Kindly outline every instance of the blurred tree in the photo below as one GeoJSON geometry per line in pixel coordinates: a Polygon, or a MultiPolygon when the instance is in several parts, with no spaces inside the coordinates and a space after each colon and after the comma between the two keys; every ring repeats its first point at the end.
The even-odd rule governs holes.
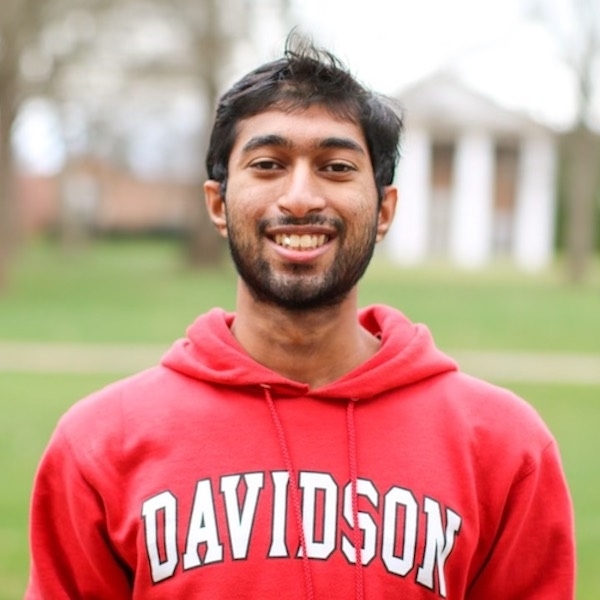
{"type": "Polygon", "coordinates": [[[588,274],[590,262],[595,246],[600,178],[600,136],[593,126],[593,103],[600,93],[600,79],[597,74],[600,67],[600,0],[525,0],[525,10],[531,19],[543,25],[555,40],[563,58],[570,68],[577,86],[576,95],[577,108],[573,125],[569,132],[562,136],[560,148],[564,174],[563,189],[565,200],[565,244],[567,275],[572,283],[583,282],[588,274]]]}
{"type": "MultiPolygon", "coordinates": [[[[196,136],[193,179],[198,188],[187,219],[186,256],[193,265],[215,264],[221,256],[224,246],[206,217],[201,184],[205,177],[203,158],[217,97],[234,72],[234,65],[257,56],[257,45],[271,43],[279,30],[282,41],[291,20],[291,0],[71,0],[0,0],[0,281],[16,229],[16,199],[11,190],[14,161],[11,145],[11,132],[19,109],[27,98],[35,95],[50,100],[61,120],[64,135],[65,159],[61,188],[69,197],[61,202],[65,239],[77,239],[77,211],[83,214],[77,198],[82,185],[76,185],[82,158],[89,157],[131,168],[131,138],[177,111],[177,101],[192,98],[197,105],[201,124],[192,133],[196,136]]],[[[106,170],[90,170],[86,176],[104,178],[106,170]]],[[[89,182],[98,190],[103,189],[105,182],[99,180],[89,182]]],[[[176,141],[170,142],[180,156],[184,154],[176,141]]],[[[168,125],[163,125],[163,141],[169,133],[168,125]]],[[[167,169],[162,175],[173,176],[167,169]]]]}
{"type": "Polygon", "coordinates": [[[0,289],[5,285],[9,260],[20,237],[20,223],[15,184],[15,159],[12,142],[13,127],[21,106],[28,97],[34,94],[51,95],[53,79],[62,68],[73,59],[73,52],[79,48],[78,34],[72,32],[57,43],[61,32],[57,32],[55,26],[57,19],[66,22],[65,15],[78,8],[99,6],[102,0],[1,0],[0,5],[0,289]]]}
{"type": "Polygon", "coordinates": [[[9,257],[13,250],[17,237],[17,212],[14,182],[13,154],[11,144],[11,132],[21,98],[20,89],[20,60],[32,29],[36,28],[41,2],[38,0],[3,0],[0,4],[0,289],[5,285],[9,257]]]}

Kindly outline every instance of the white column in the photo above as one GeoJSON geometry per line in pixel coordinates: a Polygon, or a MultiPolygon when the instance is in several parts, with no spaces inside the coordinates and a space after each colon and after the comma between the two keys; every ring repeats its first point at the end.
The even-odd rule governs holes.
{"type": "Polygon", "coordinates": [[[521,146],[515,210],[513,254],[515,261],[520,268],[531,271],[542,269],[551,262],[553,254],[556,201],[555,189],[556,175],[556,150],[551,135],[540,135],[524,139],[521,146]]]}
{"type": "Polygon", "coordinates": [[[399,193],[399,199],[393,224],[387,236],[386,247],[389,257],[396,263],[412,265],[422,262],[426,257],[428,242],[430,189],[431,185],[431,148],[429,135],[425,130],[415,129],[407,132],[398,168],[397,182],[399,193]]]}
{"type": "Polygon", "coordinates": [[[494,171],[494,150],[492,138],[486,132],[467,132],[458,139],[456,150],[450,224],[449,246],[451,260],[457,265],[467,268],[476,268],[484,266],[490,258],[492,243],[492,226],[494,191],[493,187],[494,171]]]}

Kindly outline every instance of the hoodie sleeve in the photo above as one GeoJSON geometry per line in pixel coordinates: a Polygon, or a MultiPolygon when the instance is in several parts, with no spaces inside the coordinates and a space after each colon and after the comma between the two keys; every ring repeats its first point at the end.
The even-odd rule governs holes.
{"type": "Polygon", "coordinates": [[[572,506],[563,473],[556,443],[552,441],[543,451],[539,464],[515,482],[507,498],[496,539],[484,565],[467,593],[467,600],[487,600],[491,598],[503,598],[537,600],[566,600],[574,598],[575,557],[572,506]]]}
{"type": "Polygon", "coordinates": [[[78,464],[74,452],[60,427],[53,437],[40,463],[34,484],[30,520],[30,531],[31,563],[29,584],[24,600],[80,600],[96,598],[109,598],[113,600],[131,599],[131,590],[126,571],[111,548],[106,530],[102,499],[85,478],[78,464]]]}

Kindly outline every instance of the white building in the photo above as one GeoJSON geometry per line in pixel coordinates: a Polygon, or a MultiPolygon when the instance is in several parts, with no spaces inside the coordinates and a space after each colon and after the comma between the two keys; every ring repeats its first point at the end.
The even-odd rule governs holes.
{"type": "Polygon", "coordinates": [[[444,258],[463,268],[480,268],[496,257],[509,257],[518,267],[532,271],[543,268],[551,261],[553,253],[556,205],[556,140],[553,132],[530,118],[500,107],[448,75],[437,75],[406,91],[399,98],[404,110],[406,130],[398,172],[399,202],[395,222],[386,240],[387,253],[396,263],[412,265],[434,258],[444,258]]]}

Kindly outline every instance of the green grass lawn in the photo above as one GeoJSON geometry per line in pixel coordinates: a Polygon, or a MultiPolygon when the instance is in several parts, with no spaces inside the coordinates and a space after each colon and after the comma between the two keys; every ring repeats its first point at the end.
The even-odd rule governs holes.
{"type": "MultiPolygon", "coordinates": [[[[11,287],[0,296],[0,340],[33,341],[167,343],[180,336],[196,315],[216,305],[233,310],[235,295],[235,276],[231,267],[199,273],[184,268],[180,250],[173,242],[119,241],[94,245],[76,255],[64,256],[54,247],[41,243],[26,248],[15,265],[11,287]]],[[[485,273],[460,273],[440,267],[414,270],[394,269],[377,259],[361,286],[361,304],[380,302],[398,307],[414,320],[428,323],[441,348],[600,353],[600,280],[596,273],[591,283],[579,288],[567,287],[556,272],[530,277],[499,267],[485,273]]],[[[0,600],[21,599],[27,572],[27,512],[31,481],[37,461],[60,414],[78,398],[118,377],[114,375],[59,375],[24,373],[0,373],[0,472],[5,474],[0,498],[0,600]]],[[[579,559],[579,600],[600,599],[600,521],[600,438],[595,431],[600,420],[600,387],[530,384],[508,385],[536,406],[559,440],[575,504],[579,559]]]]}
{"type": "Polygon", "coordinates": [[[2,416],[0,420],[0,471],[3,475],[3,488],[0,494],[0,600],[14,600],[22,598],[27,576],[28,560],[27,537],[28,507],[31,484],[37,463],[59,416],[76,400],[115,377],[91,375],[82,376],[66,375],[9,374],[0,372],[0,409],[2,416]]]}
{"type": "MultiPolygon", "coordinates": [[[[200,273],[184,268],[180,248],[171,242],[118,241],[94,245],[76,255],[64,256],[53,246],[38,243],[23,252],[13,274],[13,284],[0,298],[0,340],[104,342],[168,342],[181,334],[196,315],[217,304],[232,310],[235,298],[235,275],[227,259],[221,269],[200,273]]],[[[498,267],[486,273],[464,273],[442,268],[400,270],[376,259],[361,285],[361,304],[383,302],[399,308],[414,320],[428,323],[442,349],[540,350],[562,352],[600,352],[600,278],[597,274],[589,285],[579,288],[566,287],[560,275],[553,272],[533,277],[498,267]]]]}
{"type": "Polygon", "coordinates": [[[382,302],[397,307],[413,320],[426,323],[434,334],[438,345],[444,349],[477,349],[496,350],[600,353],[600,278],[595,271],[587,286],[574,287],[565,284],[562,272],[558,269],[537,275],[516,272],[500,265],[483,272],[462,272],[442,267],[406,270],[393,269],[386,263],[376,262],[366,276],[361,289],[361,300],[363,304],[382,302]]]}
{"type": "Polygon", "coordinates": [[[170,242],[116,241],[97,244],[74,255],[65,255],[55,246],[40,244],[26,248],[21,254],[12,274],[12,284],[0,298],[0,339],[11,340],[102,342],[165,342],[181,335],[197,314],[216,304],[232,309],[235,295],[235,276],[230,268],[199,273],[186,268],[178,246],[170,242]]]}

